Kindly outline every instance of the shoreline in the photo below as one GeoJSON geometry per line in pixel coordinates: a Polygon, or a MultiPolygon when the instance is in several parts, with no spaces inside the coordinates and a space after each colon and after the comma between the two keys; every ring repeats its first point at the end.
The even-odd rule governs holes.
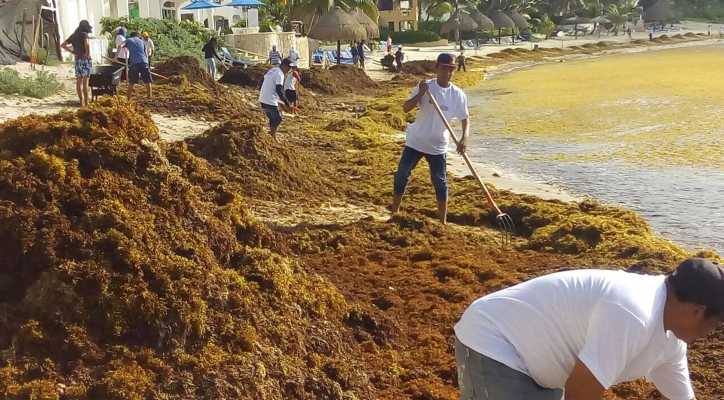
{"type": "MultiPolygon", "coordinates": [[[[565,61],[580,61],[593,60],[608,56],[635,54],[650,51],[662,51],[682,48],[715,46],[724,44],[724,39],[704,39],[706,40],[680,43],[660,44],[654,46],[613,49],[603,50],[599,53],[591,54],[576,54],[562,55],[554,59],[521,61],[511,62],[484,68],[483,77],[479,83],[465,89],[468,93],[483,88],[485,80],[491,80],[503,75],[544,65],[565,61]]],[[[481,162],[473,161],[472,163],[483,180],[493,184],[497,188],[511,191],[518,194],[531,195],[547,200],[557,200],[567,202],[579,202],[589,197],[572,194],[561,188],[551,184],[539,182],[517,175],[514,171],[504,170],[494,165],[481,162]]],[[[448,151],[448,171],[455,176],[460,177],[469,176],[470,172],[462,157],[453,150],[448,151]]],[[[476,134],[472,130],[471,136],[476,134]]]]}

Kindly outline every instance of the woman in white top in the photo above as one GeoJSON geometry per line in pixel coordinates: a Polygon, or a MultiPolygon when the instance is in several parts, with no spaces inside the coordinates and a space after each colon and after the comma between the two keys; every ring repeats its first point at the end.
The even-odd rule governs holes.
{"type": "MultiPolygon", "coordinates": [[[[126,30],[124,27],[120,27],[116,30],[115,43],[115,47],[117,50],[116,56],[116,60],[121,64],[126,65],[128,57],[128,48],[120,46],[125,42],[126,38],[126,30]]],[[[126,69],[124,69],[122,73],[121,79],[124,80],[126,79],[126,69]]]]}
{"type": "Polygon", "coordinates": [[[298,69],[295,63],[290,63],[290,70],[286,73],[284,81],[284,85],[285,95],[291,107],[292,113],[296,113],[297,107],[298,95],[296,89],[296,85],[301,79],[298,69]]]}

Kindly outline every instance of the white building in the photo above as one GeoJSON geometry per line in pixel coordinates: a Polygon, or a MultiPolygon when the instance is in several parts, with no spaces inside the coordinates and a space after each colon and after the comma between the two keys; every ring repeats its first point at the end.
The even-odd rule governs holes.
{"type": "MultiPolygon", "coordinates": [[[[225,6],[212,9],[189,11],[181,9],[192,1],[190,0],[57,0],[58,7],[60,37],[65,37],[75,30],[80,20],[87,19],[94,28],[94,33],[98,34],[100,30],[100,20],[104,17],[134,17],[182,20],[195,20],[211,28],[229,27],[245,18],[243,9],[225,6]]],[[[221,5],[228,4],[231,0],[208,0],[221,5]]],[[[250,17],[250,25],[255,25],[256,19],[250,17]]],[[[255,14],[254,10],[249,15],[255,14]]]]}

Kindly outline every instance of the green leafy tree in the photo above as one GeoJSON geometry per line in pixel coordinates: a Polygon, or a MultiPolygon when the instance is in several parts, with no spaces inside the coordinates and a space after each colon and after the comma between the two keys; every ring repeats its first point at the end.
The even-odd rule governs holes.
{"type": "MultiPolygon", "coordinates": [[[[216,33],[206,28],[197,22],[193,21],[178,21],[152,18],[133,18],[129,19],[125,17],[117,18],[106,17],[101,19],[102,33],[111,35],[120,26],[124,26],[131,32],[148,32],[154,42],[156,50],[155,57],[160,61],[173,57],[185,55],[202,59],[201,48],[210,38],[216,36],[216,33]]],[[[221,44],[224,38],[218,38],[221,44]]]]}
{"type": "Polygon", "coordinates": [[[454,7],[450,2],[446,1],[438,1],[430,5],[426,11],[428,21],[431,18],[436,21],[440,21],[444,16],[453,12],[454,11],[454,7]]]}
{"type": "Polygon", "coordinates": [[[547,40],[556,29],[556,25],[553,21],[548,15],[545,15],[537,21],[536,28],[537,32],[544,35],[547,40]]]}

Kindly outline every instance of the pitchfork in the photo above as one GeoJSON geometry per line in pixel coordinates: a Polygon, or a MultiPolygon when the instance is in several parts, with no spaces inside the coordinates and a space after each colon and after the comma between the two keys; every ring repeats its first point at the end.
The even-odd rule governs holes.
{"type": "MultiPolygon", "coordinates": [[[[515,227],[512,219],[508,214],[504,213],[500,210],[485,184],[482,180],[473,166],[466,152],[462,152],[462,156],[471,172],[484,191],[488,201],[496,213],[496,221],[501,234],[501,243],[504,248],[511,243],[512,235],[515,231],[515,227]]],[[[449,132],[455,144],[459,146],[460,143],[448,122],[435,98],[428,89],[427,93],[431,103],[441,118],[446,128],[449,132]]]]}

